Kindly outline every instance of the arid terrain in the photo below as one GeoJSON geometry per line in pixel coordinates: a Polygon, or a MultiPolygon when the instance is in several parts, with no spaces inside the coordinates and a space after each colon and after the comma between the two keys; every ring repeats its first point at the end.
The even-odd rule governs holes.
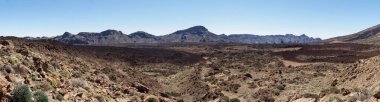
{"type": "Polygon", "coordinates": [[[380,10],[380,0],[242,0],[0,0],[0,102],[380,102],[380,13],[375,13],[380,10]]]}
{"type": "Polygon", "coordinates": [[[137,102],[141,101],[154,102],[154,98],[162,102],[190,102],[194,101],[205,102],[335,102],[357,102],[376,102],[380,97],[380,83],[379,79],[380,51],[378,46],[371,45],[344,43],[324,44],[248,44],[230,43],[198,44],[128,45],[116,47],[98,46],[70,45],[51,40],[29,40],[21,38],[7,37],[0,37],[0,102],[10,102],[14,96],[13,91],[20,85],[28,85],[33,92],[41,91],[47,94],[49,101],[54,102],[64,101],[71,102],[137,102]]]}

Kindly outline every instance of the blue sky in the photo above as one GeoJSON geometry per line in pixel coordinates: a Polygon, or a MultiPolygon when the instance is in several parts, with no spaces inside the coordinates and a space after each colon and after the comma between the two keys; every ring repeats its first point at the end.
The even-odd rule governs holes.
{"type": "Polygon", "coordinates": [[[66,32],[76,33],[81,32],[99,32],[108,29],[113,29],[120,30],[127,34],[137,31],[145,31],[157,35],[169,34],[175,31],[197,25],[202,25],[206,27],[211,31],[218,34],[256,34],[260,35],[281,34],[285,34],[289,33],[298,35],[305,34],[314,37],[328,38],[336,36],[351,34],[375,25],[380,24],[380,1],[378,0],[0,0],[0,35],[27,36],[54,36],[62,34],[66,32]]]}

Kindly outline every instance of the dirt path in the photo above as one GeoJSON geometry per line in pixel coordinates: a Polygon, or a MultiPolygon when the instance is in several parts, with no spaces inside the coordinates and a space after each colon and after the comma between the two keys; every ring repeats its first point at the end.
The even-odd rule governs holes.
{"type": "Polygon", "coordinates": [[[308,63],[298,62],[287,60],[282,60],[283,64],[286,66],[294,66],[294,67],[307,65],[314,64],[316,63],[308,63]]]}

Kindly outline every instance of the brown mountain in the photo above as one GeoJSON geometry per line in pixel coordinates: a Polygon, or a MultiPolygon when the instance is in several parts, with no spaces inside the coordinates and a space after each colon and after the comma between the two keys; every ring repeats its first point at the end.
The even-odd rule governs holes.
{"type": "Polygon", "coordinates": [[[202,26],[195,26],[184,30],[180,30],[168,35],[163,36],[160,38],[162,38],[167,42],[224,42],[228,40],[222,36],[217,35],[209,31],[208,30],[208,29],[202,26]]]}
{"type": "Polygon", "coordinates": [[[380,24],[366,29],[362,31],[349,35],[333,38],[325,40],[324,42],[335,43],[353,43],[370,44],[380,44],[380,24]]]}

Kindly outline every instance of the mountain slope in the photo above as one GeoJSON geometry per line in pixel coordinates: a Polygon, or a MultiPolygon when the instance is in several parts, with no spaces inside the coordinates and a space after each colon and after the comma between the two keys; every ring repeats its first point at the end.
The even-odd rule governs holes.
{"type": "Polygon", "coordinates": [[[184,30],[180,30],[168,35],[163,36],[160,38],[162,38],[167,42],[223,42],[227,41],[221,36],[215,34],[209,31],[208,30],[208,29],[202,26],[195,26],[184,30]]]}
{"type": "Polygon", "coordinates": [[[133,43],[157,43],[162,42],[162,39],[155,36],[151,34],[141,31],[137,31],[137,32],[132,33],[127,36],[133,41],[128,41],[126,42],[133,43]]]}
{"type": "Polygon", "coordinates": [[[357,33],[356,33],[349,35],[333,38],[325,40],[324,42],[331,42],[329,43],[340,42],[356,43],[369,44],[380,44],[380,24],[366,29],[357,33]]]}
{"type": "Polygon", "coordinates": [[[97,44],[122,43],[128,43],[125,41],[130,41],[129,37],[128,36],[123,34],[121,31],[111,30],[107,30],[100,33],[82,32],[76,35],[73,35],[67,32],[61,36],[58,36],[54,38],[56,40],[67,43],[72,44],[88,44],[92,45],[97,44]]]}
{"type": "Polygon", "coordinates": [[[129,35],[124,34],[120,31],[112,30],[107,30],[100,33],[94,33],[86,32],[82,32],[76,35],[74,35],[70,33],[67,32],[60,36],[55,37],[52,39],[57,40],[65,43],[72,44],[79,44],[98,45],[108,45],[113,44],[132,43],[156,43],[161,42],[163,41],[159,38],[151,34],[144,32],[141,31],[135,32],[129,35]]]}

